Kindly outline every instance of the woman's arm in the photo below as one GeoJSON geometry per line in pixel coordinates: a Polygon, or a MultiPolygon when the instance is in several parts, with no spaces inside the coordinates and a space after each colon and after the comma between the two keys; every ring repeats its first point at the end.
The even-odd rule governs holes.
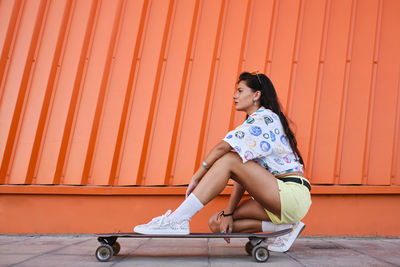
{"type": "Polygon", "coordinates": [[[245,191],[244,187],[235,181],[234,184],[231,196],[230,197],[228,204],[224,210],[224,213],[227,214],[233,213],[241,199],[245,191]]]}
{"type": "MultiPolygon", "coordinates": [[[[231,147],[228,143],[224,141],[220,141],[210,152],[204,160],[209,166],[212,166],[217,160],[228,152],[231,151],[231,147]]],[[[201,165],[200,167],[193,176],[186,193],[186,198],[191,193],[208,170],[203,166],[201,165]]]]}
{"type": "MultiPolygon", "coordinates": [[[[234,182],[233,190],[228,203],[227,207],[223,210],[224,214],[233,214],[244,193],[245,189],[244,190],[243,186],[236,182],[234,182]]],[[[220,222],[219,227],[220,225],[220,232],[231,233],[233,230],[233,215],[231,216],[222,216],[219,218],[220,222]]],[[[230,243],[230,239],[229,238],[225,238],[226,243],[230,243]]]]}

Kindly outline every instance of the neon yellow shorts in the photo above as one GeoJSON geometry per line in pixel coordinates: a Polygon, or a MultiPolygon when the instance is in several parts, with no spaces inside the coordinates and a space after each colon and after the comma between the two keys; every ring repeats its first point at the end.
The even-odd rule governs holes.
{"type": "MultiPolygon", "coordinates": [[[[310,207],[312,202],[310,193],[307,187],[301,184],[296,183],[292,182],[284,182],[278,179],[277,180],[280,193],[281,209],[281,220],[279,217],[267,210],[266,211],[269,217],[274,224],[291,224],[301,220],[307,213],[310,207]]],[[[292,177],[297,177],[306,180],[305,178],[298,176],[289,176],[292,177]]]]}

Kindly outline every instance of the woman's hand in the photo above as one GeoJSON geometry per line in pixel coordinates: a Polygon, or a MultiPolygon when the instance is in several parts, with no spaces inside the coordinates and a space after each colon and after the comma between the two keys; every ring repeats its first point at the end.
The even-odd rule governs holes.
{"type": "Polygon", "coordinates": [[[190,183],[189,184],[186,193],[185,197],[187,198],[193,191],[199,183],[202,178],[205,174],[207,170],[203,167],[200,167],[193,176],[190,183]]]}
{"type": "Polygon", "coordinates": [[[188,186],[185,197],[187,198],[192,192],[196,187],[198,185],[199,181],[198,179],[192,179],[189,185],[188,186]]]}
{"type": "MultiPolygon", "coordinates": [[[[220,228],[221,233],[232,233],[233,227],[233,220],[232,216],[225,216],[227,217],[221,216],[220,221],[221,219],[220,228]]],[[[230,238],[224,238],[227,243],[230,243],[230,238]]]]}

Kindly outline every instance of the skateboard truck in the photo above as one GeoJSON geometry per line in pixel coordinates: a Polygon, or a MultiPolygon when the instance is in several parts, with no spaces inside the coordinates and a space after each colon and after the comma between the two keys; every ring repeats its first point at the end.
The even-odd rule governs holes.
{"type": "Polygon", "coordinates": [[[96,239],[102,244],[97,248],[97,249],[95,254],[97,259],[102,262],[105,262],[109,260],[113,256],[118,254],[120,250],[121,246],[120,245],[117,241],[118,237],[117,236],[101,237],[101,236],[96,239]]]}

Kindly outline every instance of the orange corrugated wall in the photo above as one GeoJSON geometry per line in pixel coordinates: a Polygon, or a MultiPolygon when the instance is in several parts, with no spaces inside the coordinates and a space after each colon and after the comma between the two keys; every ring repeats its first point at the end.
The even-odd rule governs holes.
{"type": "Polygon", "coordinates": [[[276,87],[282,104],[293,123],[307,167],[307,175],[314,185],[381,185],[392,186],[400,184],[400,15],[400,1],[390,0],[141,0],[1,0],[0,5],[0,184],[77,185],[174,185],[187,184],[204,156],[227,132],[244,119],[244,115],[235,112],[232,99],[239,72],[259,70],[269,75],[276,87]]]}

